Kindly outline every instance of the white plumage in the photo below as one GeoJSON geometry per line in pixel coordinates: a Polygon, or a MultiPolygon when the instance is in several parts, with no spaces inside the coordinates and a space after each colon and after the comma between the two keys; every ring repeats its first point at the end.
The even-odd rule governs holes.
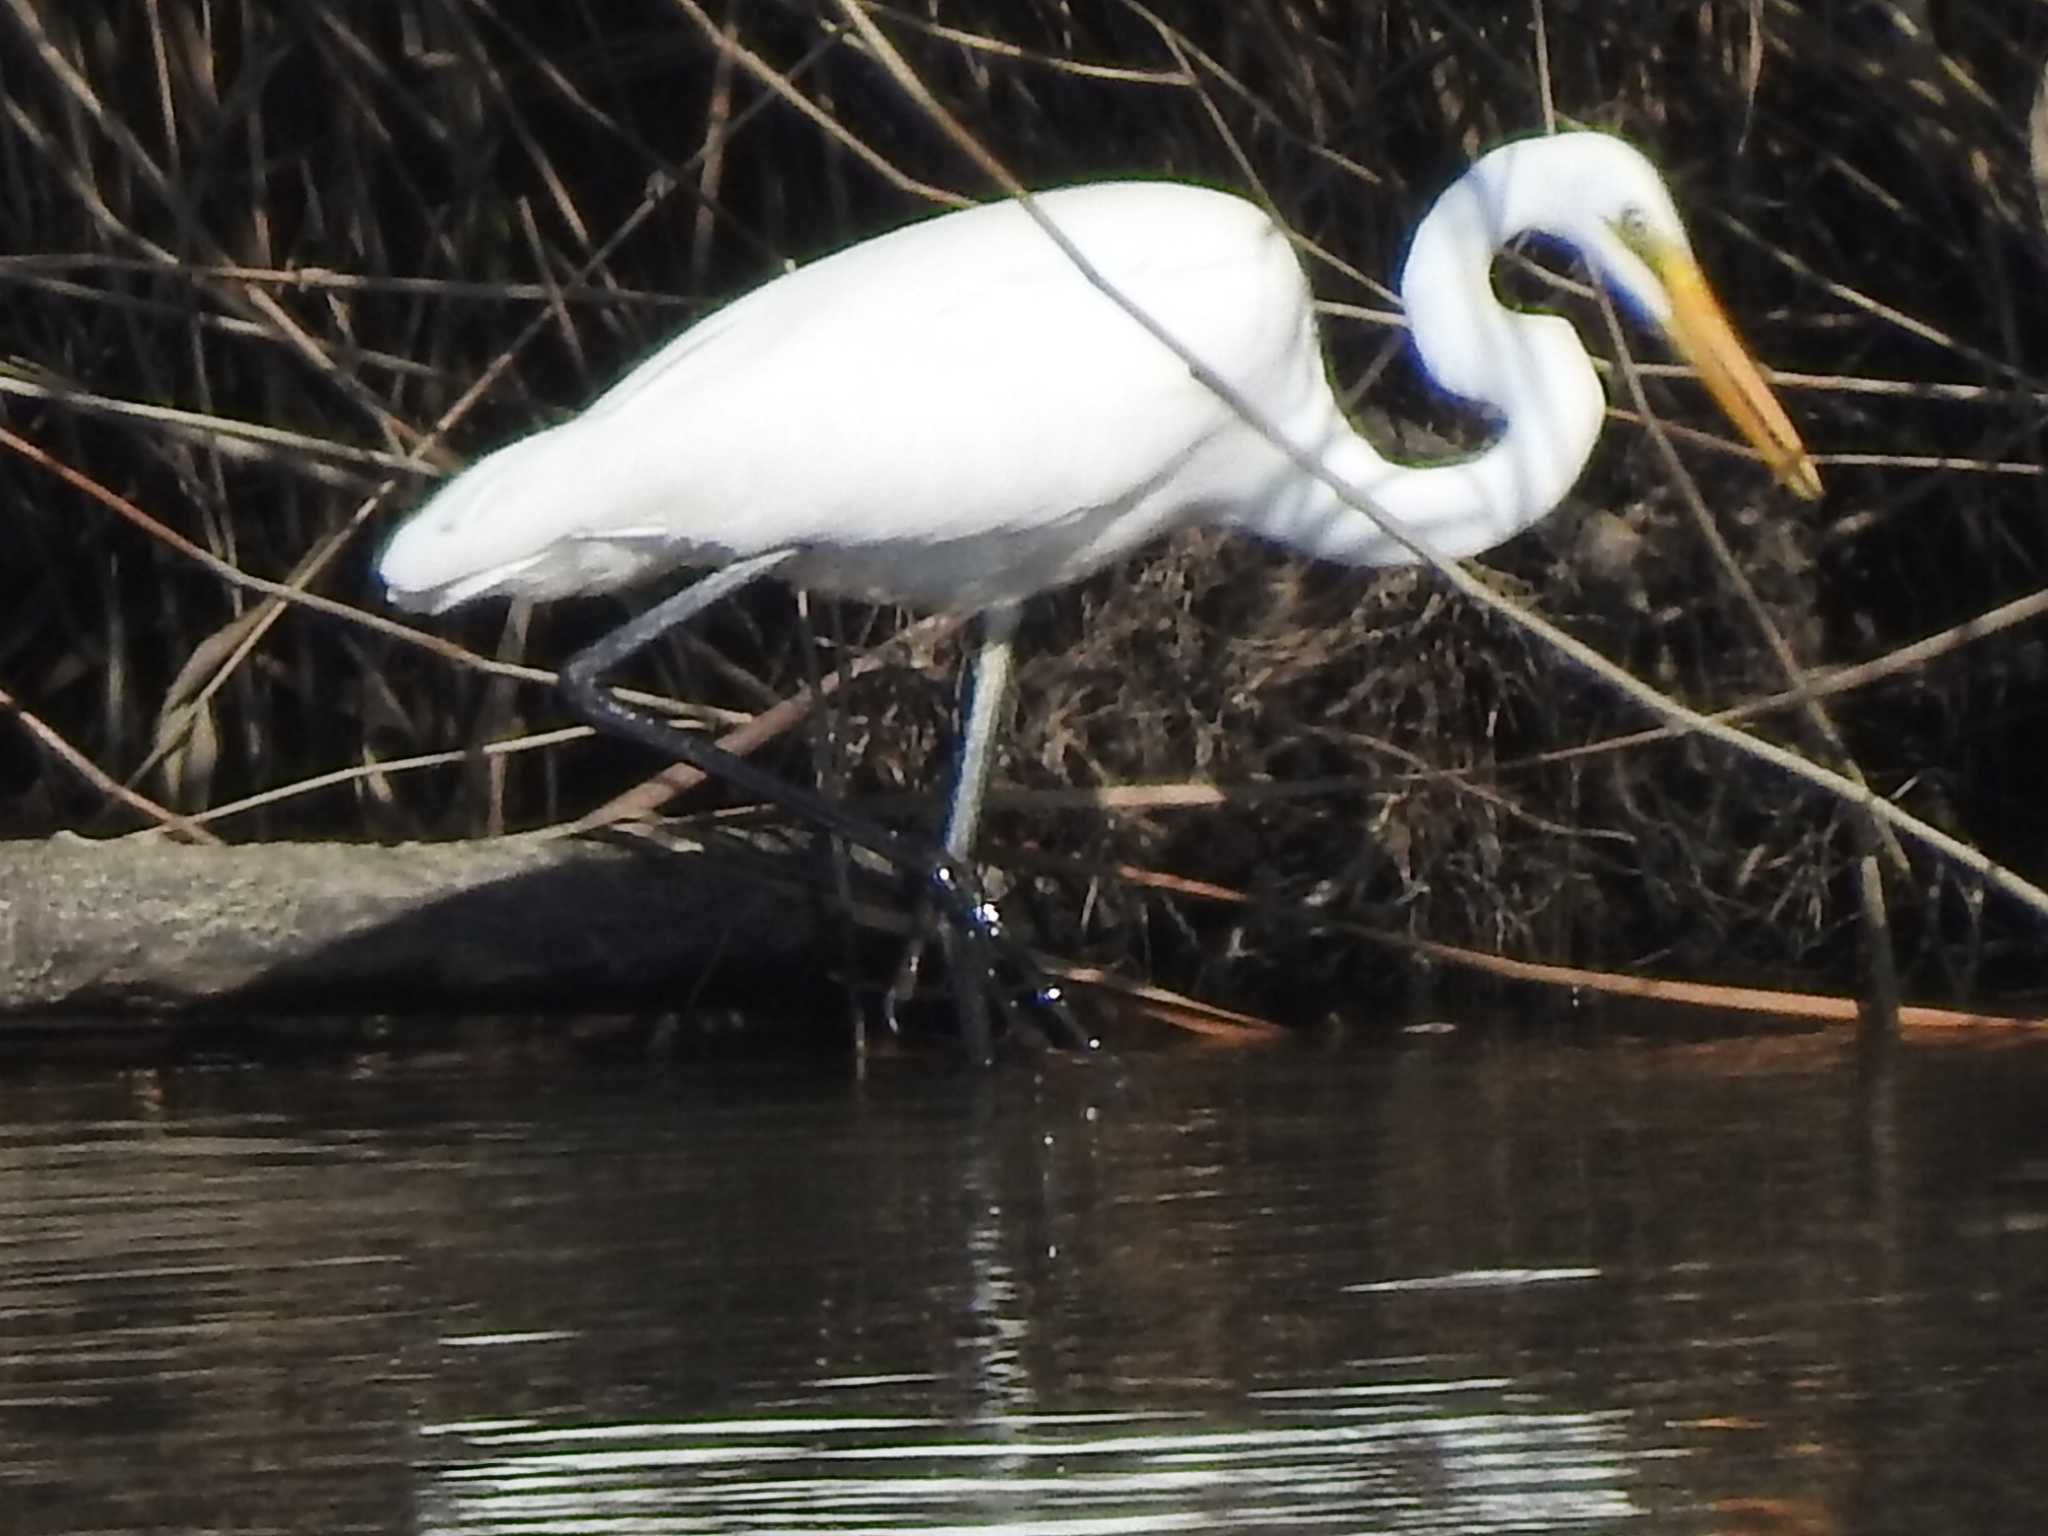
{"type": "MultiPolygon", "coordinates": [[[[994,911],[964,878],[1006,689],[1018,604],[1193,522],[1229,523],[1314,557],[1366,567],[1415,559],[1357,499],[1441,557],[1462,558],[1499,544],[1552,509],[1580,474],[1601,429],[1605,397],[1585,349],[1564,319],[1507,310],[1490,287],[1493,255],[1518,234],[1540,230],[1571,244],[1635,314],[1669,335],[1786,486],[1819,495],[1814,465],[1706,288],[1667,190],[1647,160],[1616,138],[1577,132],[1499,147],[1447,189],[1418,228],[1400,282],[1418,356],[1437,383],[1493,412],[1501,433],[1483,453],[1427,468],[1389,462],[1350,427],[1326,378],[1308,282],[1286,234],[1256,205],[1220,191],[1169,182],[1115,182],[1041,193],[1034,201],[1098,275],[1351,494],[1308,472],[1105,291],[1015,202],[956,211],[874,238],[768,283],[674,339],[574,419],[496,451],[450,482],[389,541],[377,570],[396,603],[431,612],[489,594],[548,599],[615,588],[676,567],[727,566],[568,662],[564,692],[584,718],[696,762],[912,867],[922,864],[983,969],[1003,945],[994,911]],[[975,697],[942,855],[924,855],[898,836],[619,703],[597,679],[668,624],[769,571],[802,587],[985,615],[975,697]]],[[[989,1054],[984,975],[968,976],[956,946],[971,1050],[989,1054]]]]}
{"type": "MultiPolygon", "coordinates": [[[[775,548],[799,551],[782,574],[795,584],[926,608],[981,610],[1075,579],[1188,521],[1230,521],[1319,558],[1376,566],[1411,558],[1371,521],[1293,464],[1082,274],[1017,203],[1004,202],[943,215],[861,243],[768,283],[683,333],[571,420],[492,453],[449,484],[389,542],[378,570],[396,602],[433,612],[490,593],[548,598],[617,587],[674,567],[712,565],[775,548]]],[[[1665,327],[1698,284],[1682,225],[1655,170],[1619,139],[1583,132],[1509,144],[1485,157],[1441,198],[1416,234],[1400,285],[1422,362],[1443,387],[1492,408],[1504,425],[1496,445],[1472,459],[1427,468],[1390,464],[1348,426],[1327,382],[1307,282],[1287,237],[1257,206],[1221,191],[1170,182],[1114,182],[1042,193],[1036,201],[1106,279],[1375,506],[1443,555],[1462,558],[1497,544],[1547,512],[1575,480],[1597,437],[1605,396],[1568,323],[1502,308],[1489,287],[1492,256],[1512,236],[1538,228],[1573,244],[1642,317],[1665,327]]],[[[1782,416],[1743,422],[1782,473],[1803,488],[1812,468],[1782,416]]],[[[1729,354],[1714,335],[1697,359],[1708,373],[1729,354]]],[[[1737,398],[1769,400],[1752,369],[1737,398]]]]}

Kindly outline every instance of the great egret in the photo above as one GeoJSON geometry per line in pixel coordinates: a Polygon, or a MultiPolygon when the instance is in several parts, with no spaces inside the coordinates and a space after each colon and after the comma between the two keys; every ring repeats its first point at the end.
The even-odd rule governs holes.
{"type": "Polygon", "coordinates": [[[850,837],[916,863],[903,840],[618,704],[596,678],[664,629],[765,572],[815,590],[982,616],[973,701],[941,856],[925,862],[971,931],[993,911],[956,885],[974,839],[1020,604],[1190,523],[1228,523],[1322,560],[1381,567],[1415,559],[1355,498],[1443,558],[1465,558],[1498,544],[1546,515],[1572,487],[1596,443],[1606,399],[1589,357],[1567,320],[1503,307],[1490,286],[1494,254],[1518,235],[1539,231],[1571,245],[1637,317],[1669,336],[1781,482],[1804,498],[1820,494],[1819,473],[1704,282],[1668,190],[1647,159],[1615,136],[1576,132],[1512,142],[1488,152],[1440,196],[1415,233],[1399,284],[1416,351],[1437,385],[1494,413],[1501,435],[1478,455],[1426,467],[1389,462],[1349,425],[1327,379],[1308,284],[1287,234],[1256,204],[1214,189],[1164,181],[1082,185],[1039,194],[1035,203],[1096,269],[1090,276],[1011,200],[944,214],[869,240],[776,279],[687,329],[573,419],[492,452],[449,483],[390,539],[377,571],[397,604],[433,613],[488,594],[547,599],[612,589],[676,567],[724,566],[567,663],[564,687],[577,712],[798,807],[850,837]],[[1354,497],[1307,471],[1104,291],[1098,278],[1164,330],[1354,497]]]}

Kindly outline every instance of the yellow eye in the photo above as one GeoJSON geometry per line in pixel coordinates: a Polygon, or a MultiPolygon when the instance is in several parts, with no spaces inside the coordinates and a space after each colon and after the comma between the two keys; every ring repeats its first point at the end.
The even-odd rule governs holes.
{"type": "Polygon", "coordinates": [[[1638,205],[1630,204],[1623,207],[1615,223],[1618,234],[1625,244],[1640,253],[1647,247],[1650,237],[1649,223],[1646,214],[1638,205]]]}

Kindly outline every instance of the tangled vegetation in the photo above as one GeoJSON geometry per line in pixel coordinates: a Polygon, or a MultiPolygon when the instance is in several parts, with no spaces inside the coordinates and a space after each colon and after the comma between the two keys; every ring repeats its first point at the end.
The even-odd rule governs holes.
{"type": "MultiPolygon", "coordinates": [[[[849,34],[838,7],[787,0],[616,0],[601,7],[470,0],[92,7],[9,0],[0,143],[0,491],[11,514],[0,621],[0,834],[115,833],[176,813],[226,839],[451,836],[568,820],[646,773],[636,755],[541,736],[563,722],[548,688],[487,672],[376,624],[369,553],[437,473],[578,406],[680,326],[777,270],[991,186],[849,34]]],[[[1981,630],[1823,700],[1851,756],[1876,790],[2036,880],[2048,877],[2048,643],[2005,608],[2048,587],[2048,256],[2026,126],[2048,40],[2043,6],[1958,3],[1926,29],[1779,0],[1622,6],[1243,0],[1233,6],[931,0],[869,11],[939,97],[1026,183],[1159,174],[1250,188],[1299,233],[1326,316],[1333,372],[1381,441],[1426,456],[1484,430],[1432,398],[1405,360],[1386,275],[1428,196],[1488,142],[1569,121],[1622,131],[1668,167],[1709,271],[1821,457],[1831,494],[1819,511],[1789,504],[1723,442],[1697,390],[1648,366],[1641,388],[1678,437],[1684,476],[1667,468],[1616,375],[1611,430],[1565,512],[1485,561],[1499,586],[1688,705],[1722,710],[1786,689],[1760,610],[1813,684],[1960,624],[1981,630]],[[1695,484],[1757,599],[1725,580],[1688,507],[1695,484]]],[[[1026,794],[998,805],[990,843],[1053,950],[1233,996],[1362,986],[1381,953],[1311,930],[1341,921],[1542,958],[1758,978],[1844,966],[1853,908],[1851,817],[1828,796],[1695,737],[1629,738],[1655,723],[1519,629],[1414,570],[1364,579],[1200,532],[1036,606],[1000,781],[1026,791],[1121,790],[1107,806],[1026,794]],[[1261,917],[1190,896],[1190,880],[1252,894],[1261,917]]],[[[806,605],[765,590],[651,658],[635,681],[708,709],[751,712],[804,687],[812,631],[830,664],[901,631],[905,615],[806,605]]],[[[855,794],[934,804],[947,769],[958,635],[917,634],[839,696],[830,733],[855,794]]],[[[2038,986],[2039,922],[1985,899],[1975,879],[1919,855],[1891,892],[1900,956],[1922,993],[2038,986]]],[[[478,656],[547,667],[619,615],[611,598],[531,612],[487,608],[434,627],[478,656]]],[[[1602,312],[1524,261],[1504,263],[1503,287],[1572,312],[1596,352],[1615,354],[1602,312]]],[[[1799,711],[1779,708],[1758,729],[1825,758],[1799,711]]],[[[797,730],[774,750],[800,776],[819,738],[797,730]]]]}

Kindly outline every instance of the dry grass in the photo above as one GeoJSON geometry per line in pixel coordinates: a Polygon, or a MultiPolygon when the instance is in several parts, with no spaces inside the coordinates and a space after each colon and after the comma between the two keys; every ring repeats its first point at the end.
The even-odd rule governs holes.
{"type": "MultiPolygon", "coordinates": [[[[0,688],[33,725],[0,736],[0,832],[99,831],[256,801],[206,824],[227,837],[448,835],[573,818],[645,770],[633,756],[548,737],[483,760],[460,749],[559,725],[550,693],[333,610],[299,610],[247,576],[373,610],[367,553],[439,469],[573,408],[685,322],[792,261],[989,188],[819,8],[760,0],[557,6],[426,0],[363,7],[158,4],[107,9],[0,0],[10,60],[0,118],[0,396],[21,450],[0,451],[0,493],[14,510],[0,615],[0,688]]],[[[2046,587],[2044,243],[2027,125],[2048,43],[2048,11],[1965,4],[1923,39],[1777,2],[1552,13],[1524,5],[1248,3],[1160,8],[1027,2],[874,11],[923,76],[1007,165],[1035,184],[1118,172],[1193,176],[1256,189],[1309,244],[1337,370],[1382,439],[1422,454],[1473,429],[1431,399],[1400,359],[1382,281],[1424,199],[1482,145],[1560,116],[1626,131],[1672,169],[1707,264],[1823,456],[1832,494],[1817,516],[1787,510],[1749,464],[1690,440],[1684,456],[1764,609],[1805,668],[1862,661],[2046,587]]],[[[1840,959],[1851,843],[1832,802],[1697,740],[1579,751],[1641,728],[1642,716],[1514,628],[1413,572],[1362,583],[1208,535],[1038,607],[1005,779],[1038,789],[1174,781],[1315,789],[1206,808],[1001,812],[995,838],[1036,854],[1021,892],[1057,948],[1230,992],[1364,984],[1364,953],[1304,937],[1304,912],[1551,958],[1767,975],[1840,959]],[[1084,872],[1128,862],[1257,891],[1280,916],[1254,924],[1084,872]]],[[[1719,576],[1640,426],[1619,422],[1567,511],[1487,562],[1534,607],[1689,704],[1728,707],[1784,685],[1754,614],[1719,576]]],[[[1849,751],[1881,793],[2039,878],[2048,645],[2019,624],[1830,702],[1849,751]]],[[[840,721],[858,794],[930,789],[948,761],[951,641],[850,689],[840,721]]],[[[1926,861],[1893,897],[1921,990],[2038,983],[2039,933],[1926,861]]],[[[666,651],[636,681],[701,707],[752,713],[801,686],[806,671],[788,598],[768,593],[666,651]]],[[[436,626],[478,658],[545,665],[616,614],[605,602],[436,626]]],[[[1696,390],[1653,375],[1650,398],[1671,423],[1714,430],[1696,390]]],[[[899,615],[842,612],[845,643],[863,651],[899,627],[899,615]]]]}

